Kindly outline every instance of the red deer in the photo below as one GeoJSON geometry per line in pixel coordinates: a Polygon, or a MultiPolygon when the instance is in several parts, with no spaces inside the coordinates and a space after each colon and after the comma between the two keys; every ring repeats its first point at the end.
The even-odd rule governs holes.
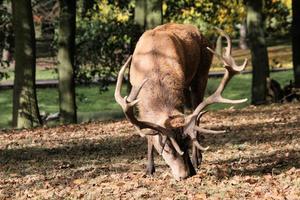
{"type": "Polygon", "coordinates": [[[154,172],[153,153],[153,147],[162,155],[165,161],[170,167],[173,175],[176,180],[180,180],[191,176],[196,173],[195,168],[199,163],[199,157],[201,152],[207,149],[200,145],[199,140],[198,133],[215,133],[221,131],[215,131],[209,130],[199,127],[199,120],[203,113],[203,109],[207,106],[213,103],[233,103],[233,104],[245,102],[248,99],[236,100],[231,100],[223,98],[221,94],[231,77],[244,69],[247,63],[247,59],[241,66],[237,66],[231,55],[231,40],[228,35],[218,28],[221,36],[226,38],[228,45],[223,55],[215,53],[206,38],[199,32],[197,28],[191,25],[169,24],[164,24],[146,32],[140,37],[133,54],[122,67],[119,73],[115,93],[115,99],[121,106],[128,120],[139,130],[141,135],[146,135],[148,140],[148,162],[147,170],[150,174],[154,172]],[[212,59],[214,53],[223,63],[226,70],[223,78],[215,93],[203,100],[208,77],[209,70],[212,59]],[[131,60],[130,73],[130,81],[132,89],[128,97],[121,97],[121,89],[124,73],[130,62],[131,60]],[[191,90],[192,100],[194,111],[190,114],[185,116],[184,111],[185,98],[184,94],[186,90],[191,90]],[[193,143],[192,163],[188,151],[188,143],[193,143]],[[139,118],[136,118],[134,108],[137,105],[139,118]],[[148,129],[146,132],[140,129],[148,129]]]}

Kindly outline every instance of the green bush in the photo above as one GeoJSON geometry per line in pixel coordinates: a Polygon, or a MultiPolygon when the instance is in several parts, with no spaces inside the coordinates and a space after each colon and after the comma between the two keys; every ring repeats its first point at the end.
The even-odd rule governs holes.
{"type": "MultiPolygon", "coordinates": [[[[190,23],[196,25],[205,35],[210,35],[214,32],[212,27],[216,26],[223,29],[234,37],[238,35],[238,30],[236,25],[243,23],[246,16],[246,10],[244,1],[240,0],[235,1],[223,0],[225,1],[213,0],[199,0],[195,1],[191,0],[169,0],[164,2],[164,18],[165,22],[170,21],[184,23],[190,23]]],[[[281,0],[266,0],[263,12],[265,18],[267,35],[272,38],[285,36],[289,34],[291,23],[291,9],[286,6],[281,0]]]]}
{"type": "Polygon", "coordinates": [[[106,89],[109,81],[116,76],[118,70],[130,53],[131,38],[131,34],[134,30],[134,25],[130,19],[131,15],[129,11],[130,7],[118,7],[118,5],[110,3],[107,1],[101,1],[95,5],[93,9],[88,12],[86,16],[77,20],[77,32],[76,39],[77,51],[76,55],[77,77],[77,81],[85,83],[93,80],[97,80],[103,84],[103,89],[106,89]]]}
{"type": "Polygon", "coordinates": [[[265,4],[264,15],[265,13],[266,20],[265,18],[266,26],[266,32],[268,37],[274,38],[278,38],[287,36],[290,32],[292,19],[291,12],[290,8],[289,8],[279,0],[267,0],[265,4]]]}

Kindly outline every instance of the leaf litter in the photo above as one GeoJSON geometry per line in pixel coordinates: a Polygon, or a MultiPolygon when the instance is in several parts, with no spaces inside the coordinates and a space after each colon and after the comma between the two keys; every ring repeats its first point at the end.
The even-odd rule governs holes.
{"type": "Polygon", "coordinates": [[[254,107],[250,106],[242,110],[229,109],[220,111],[208,112],[202,121],[202,125],[208,128],[227,130],[227,133],[210,135],[206,134],[202,143],[211,147],[203,156],[203,162],[196,175],[183,181],[178,182],[173,179],[169,168],[159,155],[155,156],[156,173],[151,177],[144,175],[146,164],[146,139],[140,137],[126,120],[119,121],[97,122],[55,127],[54,128],[44,127],[19,131],[13,130],[0,132],[0,199],[284,199],[293,200],[300,199],[300,104],[295,103],[254,107]]]}

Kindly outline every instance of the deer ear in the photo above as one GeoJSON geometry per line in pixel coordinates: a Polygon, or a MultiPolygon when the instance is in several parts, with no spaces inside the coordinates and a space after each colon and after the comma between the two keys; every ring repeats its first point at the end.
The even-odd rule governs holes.
{"type": "Polygon", "coordinates": [[[167,118],[165,122],[165,124],[164,122],[166,128],[176,128],[183,127],[185,124],[185,120],[184,115],[176,115],[174,116],[169,116],[168,120],[167,118]]]}

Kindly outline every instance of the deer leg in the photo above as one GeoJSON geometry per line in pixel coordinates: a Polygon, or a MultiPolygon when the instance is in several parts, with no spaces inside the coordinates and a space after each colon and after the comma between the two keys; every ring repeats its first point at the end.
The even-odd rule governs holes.
{"type": "MultiPolygon", "coordinates": [[[[202,161],[202,151],[199,149],[193,144],[193,152],[194,152],[196,153],[192,153],[193,165],[194,163],[195,168],[199,167],[201,165],[202,161]]],[[[201,139],[202,141],[204,140],[204,136],[203,135],[199,135],[198,133],[197,139],[200,143],[201,139]]]]}
{"type": "Polygon", "coordinates": [[[147,145],[148,146],[147,157],[148,161],[146,170],[146,174],[149,175],[153,175],[154,171],[155,173],[154,158],[154,146],[151,138],[149,137],[148,136],[147,145]]]}
{"type": "Polygon", "coordinates": [[[192,163],[195,169],[197,169],[199,165],[198,160],[198,150],[194,144],[192,146],[192,163]]]}
{"type": "Polygon", "coordinates": [[[184,89],[184,93],[185,105],[185,109],[190,110],[193,108],[192,103],[192,101],[191,92],[189,88],[185,88],[187,89],[184,89]]]}
{"type": "Polygon", "coordinates": [[[202,160],[202,151],[200,150],[193,144],[192,147],[192,163],[194,167],[194,168],[198,169],[201,164],[202,160]]]}

